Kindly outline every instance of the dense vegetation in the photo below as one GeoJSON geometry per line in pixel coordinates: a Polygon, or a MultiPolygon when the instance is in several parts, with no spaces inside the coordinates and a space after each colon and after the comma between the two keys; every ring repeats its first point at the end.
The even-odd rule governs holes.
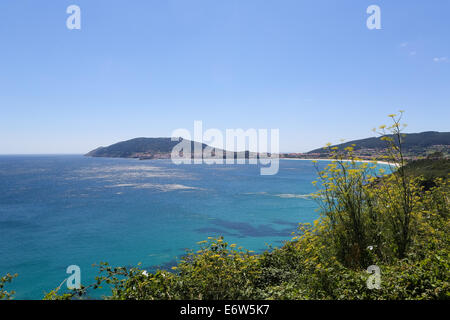
{"type": "Polygon", "coordinates": [[[407,163],[404,169],[408,175],[413,176],[419,176],[423,177],[425,182],[431,184],[434,179],[437,178],[447,179],[450,171],[450,159],[442,156],[438,156],[434,158],[430,157],[426,159],[421,159],[413,161],[407,163]]]}
{"type": "Polygon", "coordinates": [[[391,127],[381,126],[380,133],[387,144],[386,159],[391,161],[395,173],[386,172],[374,163],[362,163],[354,155],[352,145],[341,151],[338,147],[327,147],[334,160],[324,168],[317,166],[318,178],[314,183],[318,188],[314,196],[320,206],[321,218],[311,224],[301,224],[291,239],[279,248],[271,248],[260,254],[245,250],[235,244],[229,244],[222,238],[210,238],[199,243],[199,250],[188,252],[172,271],[161,270],[150,274],[139,266],[130,268],[109,266],[106,262],[100,264],[100,274],[96,283],[78,290],[62,294],[56,289],[47,295],[45,299],[62,299],[85,298],[94,289],[104,286],[110,286],[113,292],[106,299],[450,299],[450,249],[449,186],[447,177],[441,175],[433,178],[433,186],[423,187],[424,178],[410,172],[429,172],[419,162],[407,167],[403,155],[400,116],[391,115],[393,122],[391,127]],[[371,274],[366,270],[379,270],[380,274],[371,274]]]}
{"type": "Polygon", "coordinates": [[[0,300],[5,299],[11,299],[15,292],[13,291],[7,291],[5,288],[6,284],[10,283],[16,276],[17,278],[17,274],[13,275],[12,275],[8,273],[7,275],[0,278],[0,300]]]}

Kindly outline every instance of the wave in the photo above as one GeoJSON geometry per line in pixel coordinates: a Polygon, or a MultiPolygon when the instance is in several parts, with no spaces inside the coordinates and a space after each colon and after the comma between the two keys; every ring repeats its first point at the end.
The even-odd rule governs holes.
{"type": "Polygon", "coordinates": [[[179,178],[192,180],[193,178],[192,174],[176,169],[170,169],[162,167],[148,166],[141,165],[139,166],[110,166],[86,168],[75,171],[75,175],[66,178],[66,180],[83,180],[98,179],[114,181],[115,180],[121,180],[141,178],[179,178]]]}
{"type": "Polygon", "coordinates": [[[281,194],[270,194],[266,192],[251,192],[249,193],[244,193],[244,195],[262,195],[274,197],[284,198],[289,199],[289,198],[292,199],[296,198],[297,199],[311,199],[312,195],[310,194],[293,194],[289,193],[281,194]]]}
{"type": "Polygon", "coordinates": [[[204,189],[196,187],[188,186],[180,184],[163,184],[141,183],[130,183],[128,184],[119,184],[107,186],[106,187],[118,188],[121,187],[130,187],[136,189],[155,189],[164,192],[174,191],[181,190],[204,190],[204,189]]]}
{"type": "Polygon", "coordinates": [[[292,198],[307,199],[311,199],[311,194],[278,194],[274,195],[274,196],[282,198],[292,198]]]}

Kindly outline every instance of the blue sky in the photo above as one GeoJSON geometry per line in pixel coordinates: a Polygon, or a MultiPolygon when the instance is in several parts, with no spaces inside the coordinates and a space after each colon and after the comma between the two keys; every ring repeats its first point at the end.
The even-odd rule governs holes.
{"type": "Polygon", "coordinates": [[[387,122],[387,115],[403,108],[409,132],[449,131],[450,107],[450,2],[446,0],[423,1],[287,0],[135,0],[131,1],[117,0],[1,0],[0,7],[0,154],[37,153],[84,153],[96,147],[132,138],[169,136],[177,128],[193,129],[193,120],[202,120],[205,128],[279,128],[281,152],[305,151],[344,139],[348,140],[372,136],[371,128],[387,122]],[[366,9],[371,3],[381,7],[381,30],[368,30],[366,9]],[[74,3],[81,8],[81,30],[68,30],[66,8],[74,3]]]}

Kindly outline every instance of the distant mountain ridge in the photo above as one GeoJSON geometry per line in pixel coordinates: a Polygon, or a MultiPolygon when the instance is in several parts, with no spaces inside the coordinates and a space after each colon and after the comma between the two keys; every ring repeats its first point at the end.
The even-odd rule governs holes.
{"type": "MultiPolygon", "coordinates": [[[[402,148],[406,155],[412,157],[425,156],[430,153],[438,151],[447,154],[450,152],[450,132],[446,132],[426,131],[428,132],[406,134],[403,139],[402,148]]],[[[339,151],[347,147],[354,145],[355,152],[362,156],[371,157],[375,156],[380,152],[387,147],[386,141],[381,140],[381,137],[373,137],[364,139],[356,140],[331,146],[332,147],[338,147],[339,151]]],[[[320,148],[307,152],[307,155],[326,155],[330,152],[329,149],[320,148]]]]}
{"type": "MultiPolygon", "coordinates": [[[[159,138],[148,138],[140,137],[116,143],[106,147],[99,147],[89,152],[84,156],[97,157],[126,158],[139,158],[144,159],[159,158],[167,158],[171,153],[174,147],[183,140],[182,138],[172,141],[172,138],[167,138],[163,137],[159,138]]],[[[190,140],[192,149],[193,151],[195,146],[200,147],[200,143],[191,141],[190,140]]],[[[202,151],[207,145],[205,144],[201,144],[202,151]]]]}
{"type": "MultiPolygon", "coordinates": [[[[142,137],[116,143],[106,147],[99,147],[87,153],[86,156],[95,157],[129,158],[150,159],[165,159],[170,158],[173,148],[184,139],[180,138],[174,141],[170,138],[144,138],[142,137]]],[[[447,157],[450,153],[450,132],[441,132],[429,131],[427,132],[406,134],[403,145],[403,149],[406,155],[411,158],[416,158],[422,156],[426,156],[434,152],[441,152],[447,157]]],[[[354,145],[355,152],[359,157],[370,159],[377,158],[387,145],[380,137],[372,137],[334,145],[341,150],[349,146],[354,145]]],[[[280,154],[280,158],[327,158],[329,155],[329,149],[320,148],[304,153],[286,153],[280,154]]],[[[191,144],[192,153],[195,149],[202,150],[209,146],[205,144],[188,140],[191,144]]],[[[254,153],[246,152],[235,152],[235,157],[243,157],[248,158],[249,154],[259,156],[254,153]]],[[[217,148],[215,153],[222,153],[225,151],[217,148]]]]}
{"type": "MultiPolygon", "coordinates": [[[[137,158],[142,160],[149,159],[166,159],[170,158],[174,147],[178,144],[183,141],[191,144],[191,157],[193,157],[196,151],[200,151],[201,155],[196,155],[196,157],[203,157],[203,150],[207,147],[214,149],[212,156],[221,154],[225,158],[225,151],[221,149],[211,147],[206,144],[193,141],[181,138],[176,139],[161,137],[163,138],[136,138],[116,143],[107,147],[99,147],[89,152],[84,156],[97,157],[124,158],[137,158]]],[[[233,158],[249,158],[249,156],[258,157],[256,153],[245,151],[240,152],[233,152],[233,158]]],[[[211,157],[211,155],[206,155],[207,159],[211,157]]]]}

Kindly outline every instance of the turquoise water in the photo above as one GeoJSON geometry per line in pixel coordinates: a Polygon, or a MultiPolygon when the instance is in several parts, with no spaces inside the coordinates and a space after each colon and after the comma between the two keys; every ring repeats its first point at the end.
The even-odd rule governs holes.
{"type": "Polygon", "coordinates": [[[288,240],[299,222],[310,222],[317,218],[316,203],[306,196],[315,190],[311,183],[317,175],[311,161],[280,160],[280,172],[273,176],[261,176],[257,165],[174,165],[168,160],[148,160],[90,158],[79,156],[0,156],[0,275],[19,272],[19,277],[7,288],[16,290],[16,299],[41,299],[44,293],[56,287],[67,277],[66,268],[74,264],[81,267],[83,285],[93,282],[98,270],[91,265],[106,260],[112,265],[129,266],[142,262],[143,267],[151,270],[156,266],[169,267],[189,248],[196,248],[196,243],[210,236],[223,235],[226,240],[256,251],[264,250],[270,244],[277,246],[288,240]]]}

